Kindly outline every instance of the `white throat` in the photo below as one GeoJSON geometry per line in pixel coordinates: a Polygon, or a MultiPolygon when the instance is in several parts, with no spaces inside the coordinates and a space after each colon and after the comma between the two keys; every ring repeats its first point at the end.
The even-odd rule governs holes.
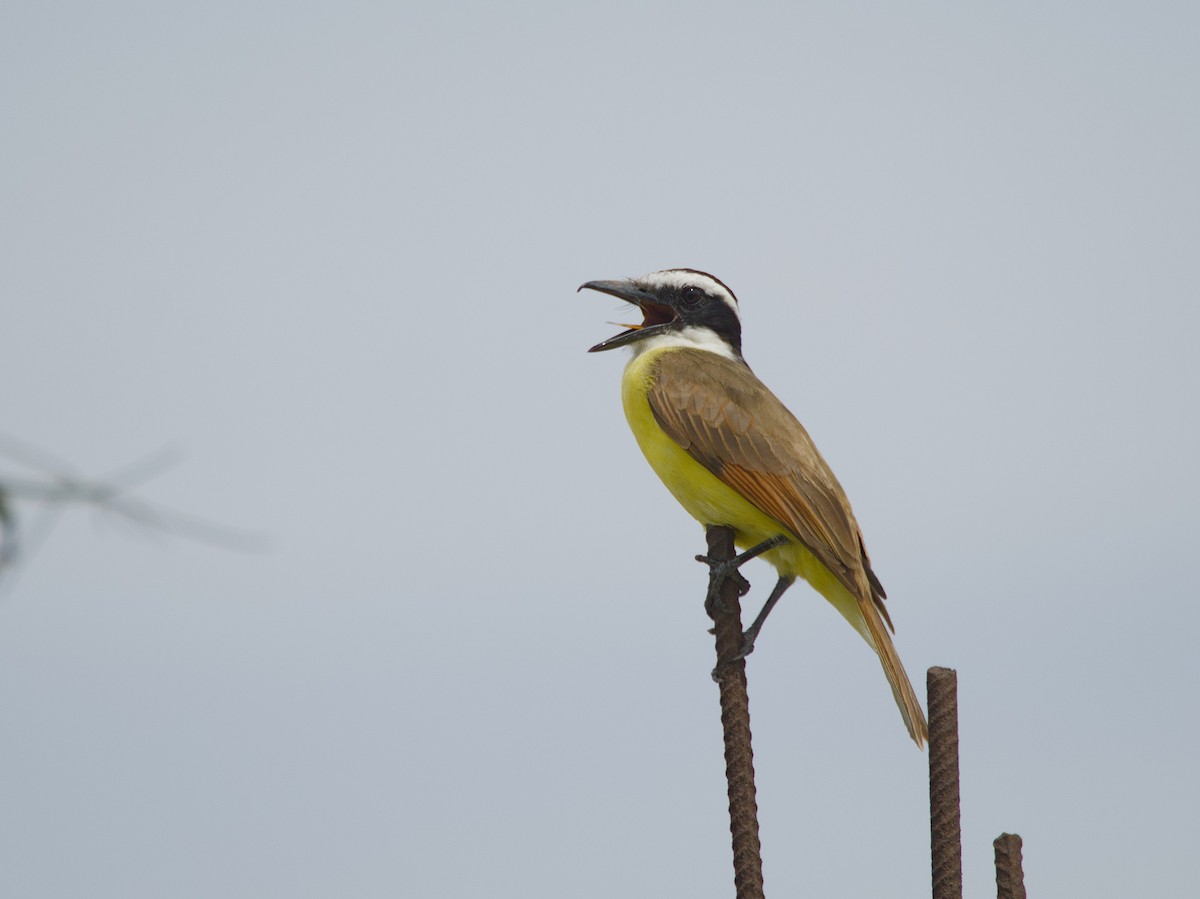
{"type": "Polygon", "coordinates": [[[706,327],[689,326],[682,329],[656,335],[636,342],[631,345],[632,353],[632,360],[647,352],[658,349],[672,347],[681,347],[711,352],[737,362],[739,358],[732,348],[712,330],[706,327]]]}

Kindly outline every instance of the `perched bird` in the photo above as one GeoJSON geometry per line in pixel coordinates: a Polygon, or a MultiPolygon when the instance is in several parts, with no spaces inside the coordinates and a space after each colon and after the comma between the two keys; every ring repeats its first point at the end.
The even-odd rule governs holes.
{"type": "Polygon", "coordinates": [[[885,593],[872,568],[846,494],[802,425],[749,368],[741,353],[741,313],[734,293],[716,277],[693,269],[669,269],[634,279],[590,281],[579,287],[611,295],[638,306],[645,320],[591,348],[591,353],[628,346],[634,352],[621,380],[625,415],[641,449],[655,472],[685,509],[704,526],[731,526],[737,545],[773,564],[780,578],[757,619],[746,633],[743,655],[749,653],[767,615],[797,576],[806,580],[841,613],[877,653],[910,736],[921,747],[929,734],[922,708],[888,633],[892,623],[884,605],[885,593]]]}

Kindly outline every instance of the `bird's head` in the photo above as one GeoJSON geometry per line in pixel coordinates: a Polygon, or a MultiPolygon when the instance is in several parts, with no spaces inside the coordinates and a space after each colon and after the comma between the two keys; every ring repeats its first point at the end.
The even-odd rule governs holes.
{"type": "Polygon", "coordinates": [[[639,307],[644,319],[641,324],[625,324],[626,330],[590,348],[589,352],[603,351],[630,345],[636,354],[655,345],[691,346],[719,353],[734,359],[741,359],[741,326],[737,299],[731,290],[717,278],[701,271],[681,268],[656,272],[634,279],[589,281],[578,288],[594,290],[617,297],[639,307]]]}

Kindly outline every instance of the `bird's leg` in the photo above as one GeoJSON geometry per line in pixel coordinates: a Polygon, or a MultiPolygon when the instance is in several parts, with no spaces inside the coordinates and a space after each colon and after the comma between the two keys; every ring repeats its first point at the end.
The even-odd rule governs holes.
{"type": "Polygon", "coordinates": [[[738,588],[738,596],[745,596],[751,586],[738,570],[742,564],[763,554],[787,542],[788,538],[783,535],[777,535],[754,546],[730,560],[716,561],[705,555],[696,555],[696,560],[707,564],[710,569],[710,582],[705,604],[706,611],[712,618],[715,611],[722,609],[719,597],[720,588],[727,579],[734,578],[738,588]]]}
{"type": "Polygon", "coordinates": [[[794,577],[781,576],[760,612],[752,624],[743,634],[743,646],[737,658],[744,658],[753,652],[754,646],[759,633],[767,617],[784,593],[794,582],[794,577]]]}

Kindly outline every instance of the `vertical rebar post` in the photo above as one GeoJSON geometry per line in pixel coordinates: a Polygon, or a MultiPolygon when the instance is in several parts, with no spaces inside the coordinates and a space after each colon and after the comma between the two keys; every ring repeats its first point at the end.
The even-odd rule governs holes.
{"type": "MultiPolygon", "coordinates": [[[[708,605],[714,624],[717,664],[711,675],[719,686],[721,714],[724,734],[726,769],[736,894],[737,899],[763,899],[764,892],[751,737],[745,659],[739,657],[743,644],[739,583],[744,583],[734,574],[711,566],[708,605]]],[[[707,561],[714,563],[730,561],[736,556],[732,530],[727,527],[709,527],[706,534],[708,548],[707,561]]]]}
{"type": "Polygon", "coordinates": [[[1022,840],[1019,835],[1004,833],[994,840],[994,850],[998,899],[1026,899],[1022,861],[1022,840]]]}
{"type": "Polygon", "coordinates": [[[927,699],[929,722],[930,813],[931,829],[932,899],[962,899],[962,852],[961,845],[957,694],[957,675],[953,669],[933,667],[927,671],[927,699]]]}

